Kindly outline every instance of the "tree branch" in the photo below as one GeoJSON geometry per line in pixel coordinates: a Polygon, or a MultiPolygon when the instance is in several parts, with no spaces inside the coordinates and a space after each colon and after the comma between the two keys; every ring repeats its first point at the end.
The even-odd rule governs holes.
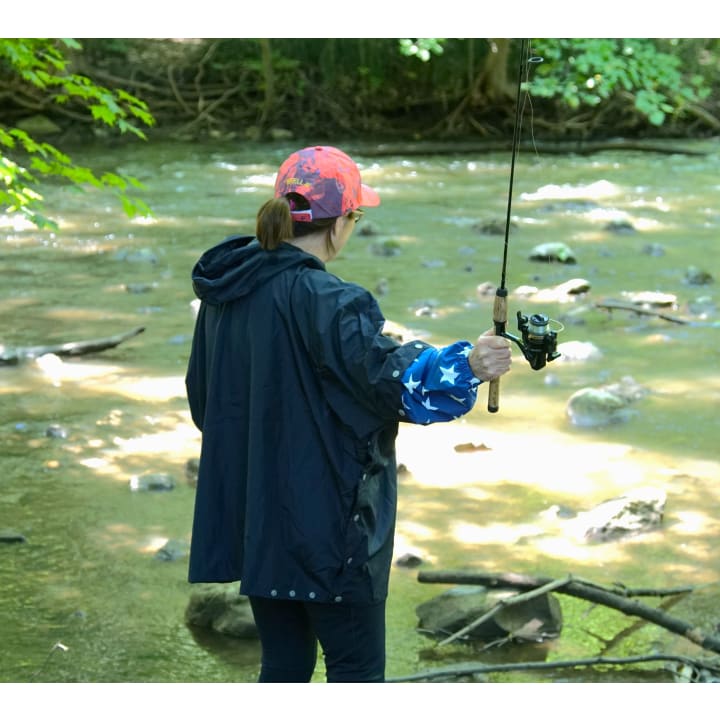
{"type": "Polygon", "coordinates": [[[22,360],[27,360],[39,357],[45,354],[54,354],[60,356],[76,356],[101,351],[112,348],[144,331],[145,327],[138,327],[130,331],[104,338],[82,341],[69,342],[56,345],[21,347],[6,347],[0,344],[0,365],[16,365],[22,360]]]}
{"type": "Polygon", "coordinates": [[[720,669],[717,664],[684,656],[669,654],[650,654],[615,658],[611,657],[602,657],[562,661],[510,663],[496,664],[469,663],[456,665],[406,676],[386,679],[386,683],[423,681],[451,677],[498,672],[505,672],[583,667],[599,665],[622,665],[655,662],[672,662],[707,671],[715,677],[720,669]]]}
{"type": "Polygon", "coordinates": [[[595,307],[600,309],[613,310],[621,310],[634,313],[638,315],[653,316],[671,322],[679,324],[690,324],[691,321],[661,312],[649,309],[630,303],[624,303],[619,301],[609,300],[600,302],[596,302],[595,307]]]}

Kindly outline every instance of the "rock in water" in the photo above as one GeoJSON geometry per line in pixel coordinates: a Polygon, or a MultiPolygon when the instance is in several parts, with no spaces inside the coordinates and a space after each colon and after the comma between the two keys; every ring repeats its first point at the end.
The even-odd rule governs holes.
{"type": "Polygon", "coordinates": [[[566,244],[559,242],[547,242],[539,245],[533,248],[529,256],[529,260],[543,262],[557,262],[565,264],[575,264],[577,260],[572,250],[566,244]]]}
{"type": "Polygon", "coordinates": [[[627,421],[637,412],[629,407],[632,403],[648,394],[649,390],[638,383],[631,377],[627,376],[623,378],[618,382],[595,388],[588,387],[577,391],[569,398],[566,408],[566,414],[573,425],[580,427],[601,427],[627,421]]]}
{"type": "Polygon", "coordinates": [[[584,535],[588,542],[604,542],[656,529],[661,526],[666,503],[666,492],[655,488],[637,488],[620,497],[611,499],[602,503],[586,513],[581,514],[577,519],[582,523],[587,525],[584,535]]]}
{"type": "MultiPolygon", "coordinates": [[[[458,586],[418,606],[415,610],[419,620],[418,627],[427,633],[447,637],[464,628],[493,608],[499,602],[519,594],[512,591],[487,590],[473,586],[458,586]]],[[[468,632],[468,637],[491,640],[513,636],[520,639],[537,641],[559,635],[562,627],[562,613],[558,600],[549,593],[523,602],[503,607],[493,616],[468,632]]]]}
{"type": "Polygon", "coordinates": [[[171,491],[175,486],[175,481],[173,477],[165,473],[147,473],[140,476],[132,476],[129,482],[130,489],[134,492],[156,492],[171,491]]]}
{"type": "Polygon", "coordinates": [[[257,638],[258,634],[248,599],[240,595],[236,587],[230,589],[214,586],[197,590],[192,593],[185,613],[185,620],[188,625],[210,629],[216,632],[238,638],[251,639],[257,638]]]}
{"type": "Polygon", "coordinates": [[[566,413],[572,424],[579,427],[601,427],[626,421],[632,416],[632,412],[627,407],[627,403],[616,395],[602,388],[584,388],[571,395],[566,408],[566,413]]]}

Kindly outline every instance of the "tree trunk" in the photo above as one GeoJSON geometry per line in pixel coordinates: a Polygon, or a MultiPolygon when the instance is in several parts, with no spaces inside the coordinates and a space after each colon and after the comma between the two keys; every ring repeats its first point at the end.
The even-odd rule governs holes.
{"type": "Polygon", "coordinates": [[[514,93],[512,85],[508,80],[508,61],[511,39],[488,39],[490,47],[489,51],[485,58],[484,64],[475,81],[472,91],[473,104],[480,103],[503,104],[514,98],[514,93]]]}
{"type": "Polygon", "coordinates": [[[275,101],[275,91],[274,74],[272,60],[272,52],[270,39],[259,39],[261,54],[261,61],[263,72],[264,92],[264,96],[261,114],[258,123],[260,129],[263,134],[267,128],[268,121],[272,116],[272,111],[275,101]]]}

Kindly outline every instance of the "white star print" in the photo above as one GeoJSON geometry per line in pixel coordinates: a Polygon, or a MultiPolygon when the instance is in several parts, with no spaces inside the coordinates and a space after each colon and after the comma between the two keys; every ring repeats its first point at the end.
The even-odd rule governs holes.
{"type": "Polygon", "coordinates": [[[421,383],[420,381],[415,381],[411,375],[408,381],[404,384],[408,391],[408,392],[413,393],[415,390],[421,383]]]}
{"type": "Polygon", "coordinates": [[[452,385],[455,385],[455,381],[459,374],[455,369],[454,365],[450,366],[452,367],[447,368],[440,366],[440,370],[442,374],[440,381],[442,382],[446,382],[452,385]]]}
{"type": "Polygon", "coordinates": [[[471,348],[473,347],[468,345],[461,350],[460,349],[459,354],[465,357],[469,357],[470,353],[471,353],[473,348],[471,348]]]}
{"type": "Polygon", "coordinates": [[[421,403],[428,411],[431,411],[438,410],[438,408],[431,405],[430,398],[427,398],[426,400],[421,403]]]}

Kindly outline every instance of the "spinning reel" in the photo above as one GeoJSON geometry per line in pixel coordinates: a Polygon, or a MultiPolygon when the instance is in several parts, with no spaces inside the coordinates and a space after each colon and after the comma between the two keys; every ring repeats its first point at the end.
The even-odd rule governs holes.
{"type": "Polygon", "coordinates": [[[522,339],[504,331],[497,333],[511,340],[516,343],[533,370],[540,370],[548,363],[561,356],[557,349],[557,333],[549,328],[550,320],[547,315],[539,313],[533,314],[529,318],[520,311],[517,312],[518,329],[522,334],[522,339]]]}

